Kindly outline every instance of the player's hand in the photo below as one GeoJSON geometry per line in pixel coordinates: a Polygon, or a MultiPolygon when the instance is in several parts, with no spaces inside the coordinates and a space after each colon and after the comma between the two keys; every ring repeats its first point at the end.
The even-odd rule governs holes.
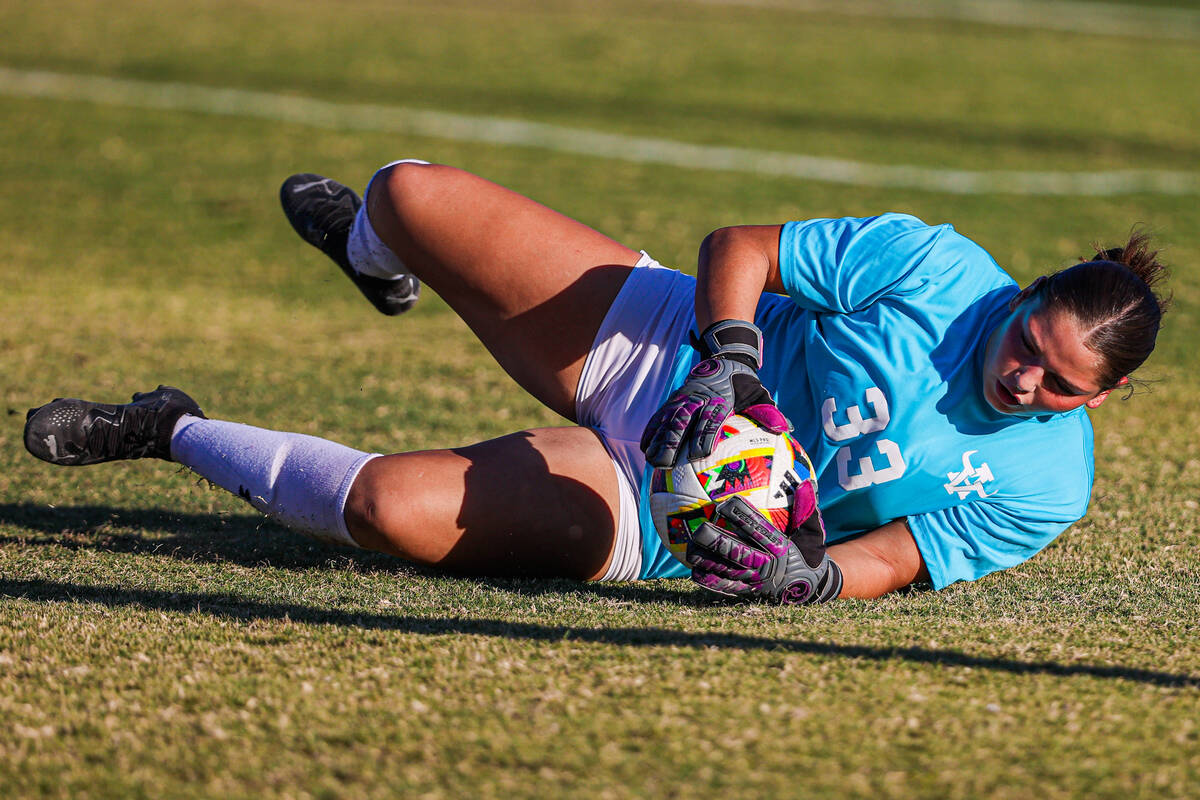
{"type": "Polygon", "coordinates": [[[684,383],[653,416],[644,430],[640,445],[652,467],[671,468],[681,457],[689,461],[704,457],[711,453],[722,424],[732,413],[742,414],[774,434],[791,430],[791,426],[759,379],[757,369],[761,366],[762,336],[758,328],[748,321],[724,320],[709,326],[697,342],[702,359],[691,371],[684,383]]]}
{"type": "Polygon", "coordinates": [[[840,568],[826,553],[824,532],[811,479],[798,486],[787,531],[780,531],[744,499],[736,495],[718,504],[712,521],[706,522],[693,532],[686,551],[686,560],[693,569],[692,580],[702,587],[721,594],[742,597],[760,597],[786,604],[820,603],[835,599],[840,593],[843,578],[840,568]]]}

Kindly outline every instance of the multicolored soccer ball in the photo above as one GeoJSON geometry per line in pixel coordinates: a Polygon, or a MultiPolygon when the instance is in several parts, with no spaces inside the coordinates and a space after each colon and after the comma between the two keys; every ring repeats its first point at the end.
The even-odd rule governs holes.
{"type": "Polygon", "coordinates": [[[690,462],[681,461],[673,469],[655,469],[651,481],[650,506],[656,530],[664,544],[677,559],[684,561],[688,541],[692,531],[711,518],[718,502],[734,495],[740,495],[760,511],[780,530],[786,530],[796,486],[814,474],[807,455],[788,433],[775,434],[762,429],[749,419],[735,414],[727,419],[717,437],[713,451],[708,457],[690,462]]]}

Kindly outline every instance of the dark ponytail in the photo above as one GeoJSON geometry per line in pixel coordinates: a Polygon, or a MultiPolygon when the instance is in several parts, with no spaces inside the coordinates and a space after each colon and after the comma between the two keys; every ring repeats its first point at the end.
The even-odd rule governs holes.
{"type": "Polygon", "coordinates": [[[1171,300],[1161,295],[1154,289],[1167,275],[1167,268],[1157,260],[1158,251],[1151,248],[1151,237],[1147,232],[1134,230],[1125,246],[1109,248],[1098,247],[1093,258],[1046,277],[1036,289],[1047,309],[1057,309],[1070,312],[1085,332],[1084,345],[1101,357],[1099,383],[1102,389],[1111,389],[1143,363],[1153,350],[1163,315],[1171,300]]]}

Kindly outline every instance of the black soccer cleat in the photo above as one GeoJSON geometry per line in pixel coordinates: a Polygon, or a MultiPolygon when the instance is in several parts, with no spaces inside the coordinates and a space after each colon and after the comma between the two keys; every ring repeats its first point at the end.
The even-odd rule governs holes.
{"type": "Polygon", "coordinates": [[[66,466],[80,466],[118,460],[151,457],[170,460],[170,441],[176,423],[183,414],[206,418],[194,400],[179,389],[160,385],[154,392],[134,394],[131,403],[122,405],[104,404],[75,399],[57,399],[39,408],[29,410],[24,432],[25,446],[32,455],[49,463],[66,466]]]}
{"type": "Polygon", "coordinates": [[[285,180],[280,189],[280,199],[284,212],[292,226],[303,239],[329,256],[355,284],[366,298],[381,312],[387,315],[397,315],[411,308],[419,297],[420,283],[414,275],[405,274],[394,280],[360,274],[350,264],[347,254],[347,243],[350,230],[362,201],[351,189],[331,179],[314,174],[295,174],[285,180]]]}

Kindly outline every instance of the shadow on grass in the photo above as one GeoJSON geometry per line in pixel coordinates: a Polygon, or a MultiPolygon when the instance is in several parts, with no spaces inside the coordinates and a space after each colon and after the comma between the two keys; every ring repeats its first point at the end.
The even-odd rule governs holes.
{"type": "Polygon", "coordinates": [[[293,604],[250,602],[233,594],[182,593],[63,583],[35,579],[0,581],[0,596],[47,602],[86,602],[114,608],[136,607],[148,610],[199,613],[239,621],[273,620],[425,635],[472,635],[551,642],[572,641],[634,647],[717,648],[750,651],[759,650],[843,657],[880,662],[897,661],[1021,674],[1119,679],[1168,688],[1200,688],[1200,676],[1117,666],[1062,664],[1048,661],[1027,662],[972,655],[956,651],[913,647],[886,648],[756,636],[723,632],[695,632],[659,628],[579,627],[499,620],[446,617],[424,617],[344,611],[293,604]]]}
{"type": "Polygon", "coordinates": [[[237,564],[241,566],[269,566],[285,569],[306,569],[328,566],[331,560],[349,560],[364,571],[395,569],[404,562],[383,554],[323,544],[294,533],[256,513],[185,513],[155,508],[141,509],[96,505],[50,506],[28,503],[0,504],[0,526],[13,526],[44,534],[35,538],[0,535],[0,542],[20,542],[27,545],[53,545],[74,550],[101,550],[114,553],[166,555],[189,561],[237,564]]]}
{"type": "MultiPolygon", "coordinates": [[[[200,563],[227,563],[241,566],[296,570],[349,567],[360,573],[401,573],[456,577],[452,572],[427,568],[381,553],[323,544],[296,534],[258,514],[183,513],[161,509],[132,509],[98,505],[50,506],[28,503],[0,504],[0,526],[20,527],[43,535],[32,538],[0,534],[0,545],[9,542],[30,546],[54,546],[72,550],[94,550],[121,554],[165,556],[200,563]]],[[[679,581],[624,584],[585,582],[559,578],[457,576],[501,590],[532,596],[569,593],[589,594],[612,600],[642,603],[663,602],[684,606],[707,607],[723,600],[679,581]]]]}

